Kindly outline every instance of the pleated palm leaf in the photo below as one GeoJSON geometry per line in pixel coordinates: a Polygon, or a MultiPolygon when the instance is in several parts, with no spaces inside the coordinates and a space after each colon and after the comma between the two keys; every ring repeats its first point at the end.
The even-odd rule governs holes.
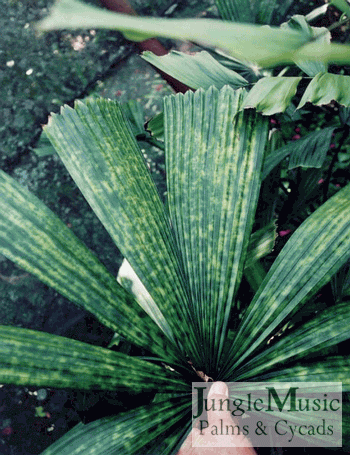
{"type": "Polygon", "coordinates": [[[160,393],[153,403],[116,416],[77,426],[46,450],[45,454],[169,454],[176,453],[191,424],[191,382],[210,377],[216,381],[342,381],[344,390],[350,389],[350,362],[348,358],[331,355],[322,359],[302,363],[303,356],[319,353],[349,337],[350,306],[344,302],[319,314],[308,322],[286,333],[279,342],[271,345],[267,341],[331,278],[350,256],[350,223],[347,214],[350,207],[350,185],[341,190],[307,219],[291,237],[271,268],[245,312],[238,309],[236,296],[242,277],[259,194],[265,147],[268,141],[268,120],[252,110],[240,110],[243,94],[226,86],[220,91],[214,88],[167,97],[164,102],[167,185],[167,208],[163,206],[129,124],[117,102],[102,99],[76,102],[75,108],[64,107],[59,115],[53,115],[45,131],[77,185],[148,292],[142,299],[125,290],[98,260],[48,208],[4,172],[0,173],[0,252],[74,302],[92,313],[104,324],[133,344],[152,353],[145,359],[49,334],[7,326],[0,327],[0,383],[82,389],[160,393]]]}

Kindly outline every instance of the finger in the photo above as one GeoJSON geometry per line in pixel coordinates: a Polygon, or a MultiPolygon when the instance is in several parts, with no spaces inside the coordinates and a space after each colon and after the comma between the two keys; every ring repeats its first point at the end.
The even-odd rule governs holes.
{"type": "Polygon", "coordinates": [[[207,399],[208,399],[208,421],[212,424],[214,424],[222,419],[223,421],[233,423],[237,423],[237,420],[232,418],[232,415],[230,411],[229,400],[229,393],[227,385],[223,382],[214,382],[209,391],[207,399]]]}
{"type": "Polygon", "coordinates": [[[240,423],[236,417],[233,417],[230,408],[228,386],[222,382],[215,382],[212,386],[208,394],[208,407],[212,407],[208,412],[208,417],[209,429],[214,425],[218,427],[225,427],[226,425],[234,427],[233,436],[227,438],[228,440],[228,447],[235,447],[239,449],[236,454],[247,455],[257,455],[250,441],[243,434],[242,427],[242,423],[240,423]]]}

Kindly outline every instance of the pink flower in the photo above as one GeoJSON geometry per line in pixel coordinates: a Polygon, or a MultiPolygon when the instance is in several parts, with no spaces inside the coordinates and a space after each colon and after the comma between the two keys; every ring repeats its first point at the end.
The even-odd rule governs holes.
{"type": "Polygon", "coordinates": [[[293,136],[292,139],[293,140],[297,140],[301,138],[302,137],[298,134],[297,134],[293,136]]]}
{"type": "Polygon", "coordinates": [[[285,229],[287,230],[283,230],[279,231],[279,236],[282,237],[283,237],[291,233],[291,230],[289,229],[285,229]]]}

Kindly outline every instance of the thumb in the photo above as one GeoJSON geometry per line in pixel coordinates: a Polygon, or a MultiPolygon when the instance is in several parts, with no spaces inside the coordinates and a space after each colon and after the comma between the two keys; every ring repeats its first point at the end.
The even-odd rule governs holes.
{"type": "Polygon", "coordinates": [[[208,421],[213,425],[221,419],[226,422],[227,420],[231,423],[238,423],[233,419],[229,409],[229,393],[227,385],[223,382],[217,381],[219,382],[214,382],[209,391],[207,399],[208,399],[208,407],[210,407],[207,413],[208,415],[208,421]]]}

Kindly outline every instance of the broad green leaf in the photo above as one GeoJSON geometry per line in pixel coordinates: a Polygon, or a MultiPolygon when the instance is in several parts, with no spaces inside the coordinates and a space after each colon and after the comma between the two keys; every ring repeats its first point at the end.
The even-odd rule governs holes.
{"type": "Polygon", "coordinates": [[[325,310],[309,321],[305,323],[300,327],[286,334],[276,343],[253,358],[235,372],[235,380],[242,381],[257,376],[282,365],[286,362],[297,360],[304,356],[316,353],[350,338],[349,326],[350,320],[350,306],[348,302],[337,305],[325,310]]]}
{"type": "Polygon", "coordinates": [[[286,145],[269,154],[264,161],[263,174],[264,180],[273,169],[284,159],[289,155],[288,169],[292,169],[300,166],[314,168],[321,168],[328,152],[335,127],[327,127],[321,130],[312,132],[298,140],[290,142],[286,145]]]}
{"type": "Polygon", "coordinates": [[[332,101],[335,101],[346,107],[350,107],[350,76],[347,76],[329,73],[320,73],[312,79],[305,91],[297,108],[298,109],[302,108],[307,102],[320,106],[321,105],[328,104],[332,101]]]}
{"type": "MultiPolygon", "coordinates": [[[[188,395],[147,406],[143,406],[129,412],[120,414],[115,417],[110,417],[94,421],[86,425],[80,423],[44,451],[41,455],[102,455],[125,454],[135,454],[148,453],[142,450],[147,444],[152,443],[159,437],[159,445],[168,436],[173,435],[172,444],[176,446],[179,437],[182,433],[182,427],[190,418],[191,406],[191,390],[188,395]]],[[[154,454],[159,452],[155,450],[154,454]]]]}
{"type": "Polygon", "coordinates": [[[206,92],[202,91],[164,98],[166,161],[168,184],[168,200],[169,210],[178,246],[181,251],[191,295],[191,319],[201,350],[200,364],[195,365],[210,376],[217,368],[216,361],[222,348],[229,313],[241,278],[260,187],[260,173],[267,136],[268,120],[250,109],[238,113],[242,102],[243,90],[235,91],[227,86],[220,91],[214,88],[206,92]]]}
{"type": "Polygon", "coordinates": [[[280,112],[284,112],[290,103],[296,92],[298,84],[302,78],[300,77],[264,77],[255,84],[249,92],[245,100],[244,108],[256,108],[257,110],[265,115],[272,115],[280,112]]]}
{"type": "Polygon", "coordinates": [[[170,371],[164,367],[118,352],[59,336],[17,327],[0,326],[0,383],[6,383],[20,385],[30,385],[63,388],[130,391],[136,393],[140,392],[166,390],[186,390],[186,384],[182,379],[180,375],[170,371]]]}
{"type": "Polygon", "coordinates": [[[196,343],[194,336],[188,329],[189,322],[187,284],[181,268],[179,255],[166,213],[144,159],[121,108],[118,103],[110,100],[99,99],[75,103],[75,110],[65,106],[59,115],[53,115],[49,124],[45,129],[57,152],[72,177],[90,205],[159,308],[172,330],[171,339],[175,339],[186,347],[186,351],[193,350],[196,343]],[[188,333],[185,339],[182,333],[188,333]]]}
{"type": "Polygon", "coordinates": [[[304,363],[299,362],[295,365],[288,368],[283,368],[279,367],[273,371],[265,372],[250,379],[253,381],[266,381],[291,382],[295,381],[300,382],[342,382],[343,387],[343,391],[350,391],[350,361],[349,357],[339,356],[331,356],[325,358],[320,361],[304,363]]]}
{"type": "Polygon", "coordinates": [[[317,210],[295,231],[275,261],[268,273],[262,285],[245,313],[243,320],[234,342],[235,350],[231,358],[227,359],[226,365],[232,365],[232,360],[237,362],[228,368],[233,373],[241,363],[273,335],[277,327],[291,315],[295,313],[308,298],[315,294],[348,259],[350,254],[350,224],[348,214],[350,207],[350,184],[337,193],[317,210]]]}
{"type": "MultiPolygon", "coordinates": [[[[193,41],[224,49],[233,55],[241,59],[255,61],[262,65],[276,65],[293,61],[295,53],[309,41],[302,33],[290,30],[252,25],[228,23],[219,20],[197,19],[168,19],[132,17],[100,9],[75,0],[60,0],[53,8],[49,17],[40,22],[38,26],[41,30],[94,28],[116,29],[126,33],[129,39],[142,40],[157,36],[193,41]]],[[[350,59],[350,46],[342,46],[344,59],[350,59]]],[[[332,46],[327,46],[327,58],[332,60],[332,46]]]]}
{"type": "Polygon", "coordinates": [[[244,78],[234,71],[228,69],[222,65],[216,60],[206,51],[199,52],[191,55],[176,51],[172,51],[168,54],[160,57],[150,52],[143,52],[142,57],[149,63],[193,89],[197,89],[201,88],[206,89],[213,85],[219,89],[228,84],[234,88],[238,88],[249,84],[244,78]]]}
{"type": "Polygon", "coordinates": [[[104,324],[113,330],[123,334],[127,340],[151,350],[156,354],[167,357],[166,351],[171,352],[171,348],[165,344],[163,335],[157,326],[139,306],[130,294],[123,289],[89,249],[83,244],[63,222],[32,194],[4,172],[0,170],[0,253],[12,260],[19,266],[34,275],[72,301],[92,313],[104,324]]]}
{"type": "MultiPolygon", "coordinates": [[[[294,15],[288,22],[281,25],[282,28],[290,28],[293,30],[300,31],[310,40],[322,46],[325,45],[330,45],[331,41],[331,34],[326,27],[311,27],[308,23],[305,16],[299,15],[294,15]]],[[[327,72],[327,66],[324,62],[312,61],[296,61],[296,63],[307,75],[312,77],[316,76],[320,72],[327,72]]]]}

